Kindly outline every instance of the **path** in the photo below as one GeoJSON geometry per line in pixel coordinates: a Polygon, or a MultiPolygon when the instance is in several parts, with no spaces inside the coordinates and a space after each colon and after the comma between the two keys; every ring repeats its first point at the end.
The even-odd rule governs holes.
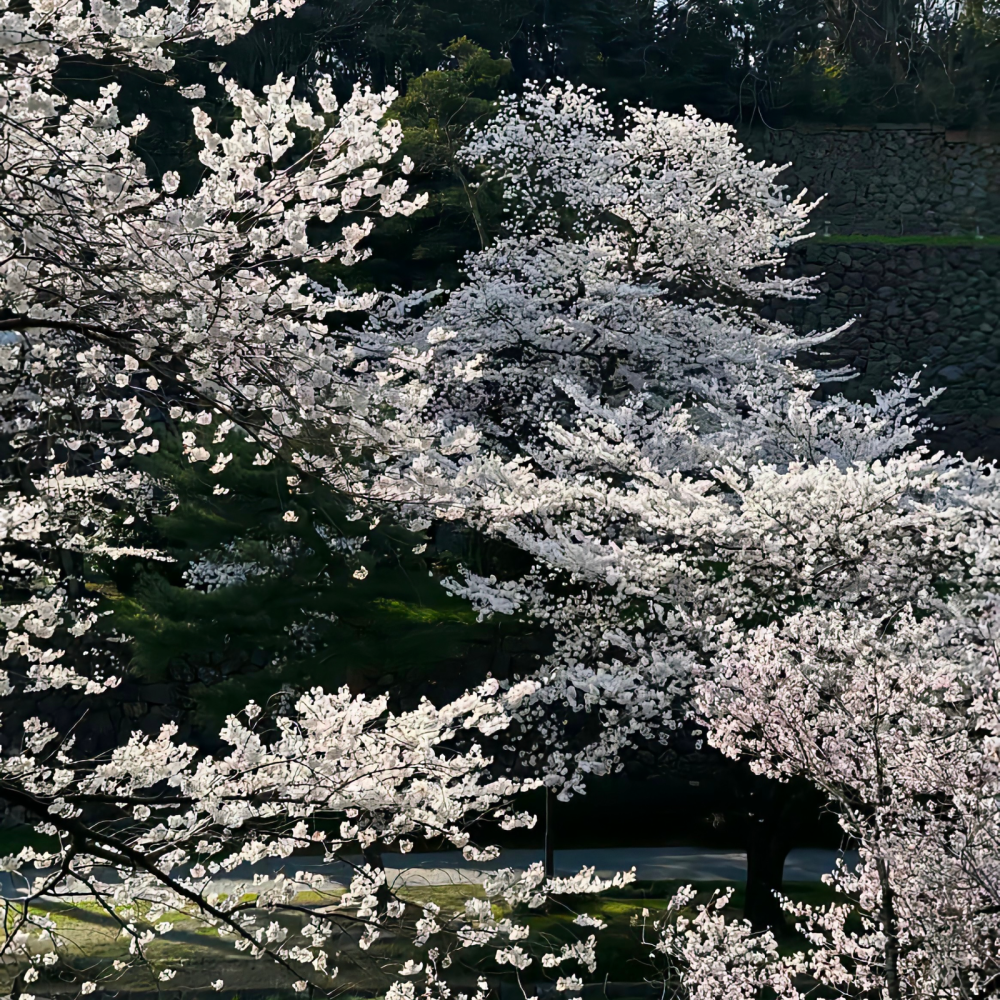
{"type": "MultiPolygon", "coordinates": [[[[554,851],[556,876],[572,876],[584,866],[594,866],[599,876],[606,877],[635,866],[637,880],[746,881],[746,858],[744,852],[716,849],[672,847],[668,848],[625,848],[554,851]]],[[[458,851],[403,855],[386,853],[383,858],[390,884],[398,886],[481,884],[486,874],[504,867],[523,869],[543,858],[540,852],[528,850],[507,850],[494,863],[467,862],[458,851]]],[[[320,856],[299,856],[286,859],[270,859],[253,866],[245,865],[212,881],[208,892],[229,893],[239,884],[252,884],[254,875],[285,873],[292,877],[296,872],[321,873],[326,877],[321,889],[329,891],[346,887],[351,878],[351,867],[345,863],[325,864],[320,856]]],[[[831,850],[799,849],[789,852],[784,871],[784,881],[819,881],[823,874],[833,870],[839,853],[831,850]]],[[[24,880],[3,871],[0,875],[0,898],[15,898],[25,892],[24,880]]],[[[856,855],[848,851],[848,864],[856,861],[856,855]]],[[[109,871],[108,881],[116,880],[109,871]]]]}
{"type": "MultiPolygon", "coordinates": [[[[746,855],[739,851],[683,847],[666,848],[633,848],[562,850],[554,851],[554,867],[556,876],[572,876],[584,866],[595,866],[597,875],[607,877],[635,866],[637,880],[746,881],[746,855]]],[[[524,869],[530,864],[542,860],[541,852],[526,850],[508,850],[492,863],[466,862],[458,851],[406,855],[385,853],[383,859],[390,883],[406,885],[438,885],[482,882],[486,873],[505,867],[524,869]]],[[[831,850],[797,849],[790,852],[785,864],[784,877],[785,881],[819,881],[824,874],[834,869],[839,853],[831,850]]],[[[348,866],[344,865],[337,871],[305,857],[285,862],[286,870],[322,871],[343,884],[350,879],[348,866]]],[[[856,863],[856,854],[848,852],[848,863],[856,863]]]]}

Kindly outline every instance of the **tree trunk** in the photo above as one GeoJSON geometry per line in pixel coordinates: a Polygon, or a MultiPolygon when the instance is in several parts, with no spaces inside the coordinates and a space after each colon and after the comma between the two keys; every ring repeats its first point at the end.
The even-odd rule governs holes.
{"type": "MultiPolygon", "coordinates": [[[[382,855],[382,846],[380,841],[376,841],[362,850],[365,863],[375,870],[384,872],[384,865],[382,855]]],[[[383,913],[386,907],[393,897],[393,893],[386,879],[375,893],[378,903],[379,912],[383,913]]]]}
{"type": "Polygon", "coordinates": [[[899,943],[898,930],[894,904],[894,893],[889,878],[888,868],[884,860],[879,858],[876,863],[882,897],[881,904],[880,920],[885,940],[885,958],[884,965],[887,993],[890,1000],[901,1000],[901,988],[899,974],[899,943]]]}
{"type": "Polygon", "coordinates": [[[751,818],[752,824],[747,846],[747,877],[744,916],[757,931],[769,928],[779,933],[786,929],[784,914],[776,895],[782,888],[784,862],[791,845],[787,837],[782,835],[780,817],[762,818],[756,816],[751,818]]]}
{"type": "Polygon", "coordinates": [[[793,843],[803,804],[793,785],[756,777],[751,791],[747,835],[747,875],[744,917],[751,922],[754,930],[772,929],[779,934],[786,929],[784,914],[776,895],[782,888],[784,861],[793,843]]]}

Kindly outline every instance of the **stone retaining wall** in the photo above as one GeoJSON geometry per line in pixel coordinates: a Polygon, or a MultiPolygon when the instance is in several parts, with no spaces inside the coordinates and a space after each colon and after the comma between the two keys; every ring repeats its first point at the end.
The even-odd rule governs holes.
{"type": "Polygon", "coordinates": [[[806,187],[811,198],[826,195],[814,216],[822,228],[825,222],[832,233],[906,235],[921,234],[970,235],[979,227],[982,232],[1000,234],[1000,136],[989,133],[950,132],[930,126],[887,126],[840,128],[833,126],[798,127],[782,131],[754,129],[739,134],[753,157],[790,166],[781,179],[794,194],[806,187]]]}
{"type": "Polygon", "coordinates": [[[766,311],[805,330],[835,326],[854,318],[852,329],[830,345],[830,362],[850,363],[862,373],[847,389],[853,396],[888,387],[897,372],[925,371],[924,384],[946,388],[929,413],[940,428],[931,441],[948,449],[1000,459],[1000,246],[976,242],[972,235],[1000,235],[1000,138],[919,126],[858,129],[815,127],[776,132],[752,131],[740,135],[753,156],[791,165],[782,178],[792,192],[807,188],[811,196],[828,195],[813,215],[817,233],[831,236],[801,244],[790,256],[788,274],[821,275],[819,298],[807,303],[776,303],[766,311]],[[837,235],[967,236],[967,246],[837,243],[837,235]]]}
{"type": "Polygon", "coordinates": [[[818,242],[802,245],[791,257],[788,274],[820,275],[820,296],[809,302],[775,303],[764,313],[793,323],[799,329],[829,328],[854,319],[852,328],[828,346],[831,364],[850,364],[862,374],[844,388],[853,397],[889,386],[896,373],[924,371],[924,385],[945,387],[945,393],[931,405],[930,415],[941,428],[931,439],[941,447],[1000,459],[1000,247],[955,247],[842,245],[818,242]]]}

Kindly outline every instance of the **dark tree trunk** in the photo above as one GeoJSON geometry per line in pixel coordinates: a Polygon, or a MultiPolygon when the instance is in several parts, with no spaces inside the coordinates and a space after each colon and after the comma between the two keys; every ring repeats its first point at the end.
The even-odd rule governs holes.
{"type": "Polygon", "coordinates": [[[791,847],[790,841],[781,828],[780,817],[772,816],[761,819],[755,815],[751,819],[747,848],[747,875],[744,917],[751,922],[754,929],[759,931],[769,928],[778,933],[786,929],[784,915],[776,895],[782,888],[784,862],[791,847]]]}
{"type": "MultiPolygon", "coordinates": [[[[382,854],[382,846],[380,841],[376,841],[362,850],[364,862],[374,870],[380,870],[384,872],[384,864],[382,854]]],[[[375,894],[378,901],[378,908],[380,912],[384,912],[386,906],[393,899],[393,893],[387,880],[379,887],[375,894]]]]}
{"type": "Polygon", "coordinates": [[[786,930],[784,914],[776,895],[782,888],[784,862],[809,811],[818,808],[811,789],[796,783],[781,783],[755,775],[751,788],[747,820],[747,877],[744,916],[756,930],[771,929],[778,933],[786,930]]]}
{"type": "Polygon", "coordinates": [[[885,943],[885,973],[887,992],[890,1000],[901,1000],[901,985],[899,971],[900,946],[894,900],[894,891],[890,881],[888,867],[883,859],[879,858],[876,863],[882,894],[882,903],[880,916],[885,943]]]}

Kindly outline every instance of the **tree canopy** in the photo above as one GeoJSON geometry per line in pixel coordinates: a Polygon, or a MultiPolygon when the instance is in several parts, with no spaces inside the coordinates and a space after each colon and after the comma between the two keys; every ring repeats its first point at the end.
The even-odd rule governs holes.
{"type": "MultiPolygon", "coordinates": [[[[811,202],[782,188],[779,169],[749,160],[724,121],[627,100],[612,84],[630,31],[661,31],[670,7],[497,8],[480,30],[518,28],[496,52],[468,18],[442,49],[458,13],[407,5],[361,5],[323,27],[337,79],[294,39],[296,4],[29,2],[4,9],[0,162],[0,402],[4,423],[0,798],[27,816],[36,838],[1,859],[12,885],[4,943],[19,997],[61,975],[86,995],[139,966],[167,984],[178,975],[150,946],[176,933],[174,914],[275,969],[295,992],[367,989],[393,1000],[460,996],[487,1000],[499,975],[546,977],[571,998],[601,981],[603,921],[592,897],[634,882],[634,871],[557,877],[540,864],[498,867],[455,909],[390,884],[382,853],[444,843],[484,866],[498,860],[503,835],[536,826],[526,794],[571,798],[642,742],[713,747],[765,777],[812,786],[861,858],[832,874],[833,903],[774,901],[801,937],[782,947],[779,918],[733,920],[727,891],[704,903],[684,887],[638,929],[653,983],[677,996],[963,998],[995,993],[1000,912],[1000,674],[995,641],[1000,565],[1000,501],[995,467],[927,450],[918,381],[907,378],[859,403],[835,391],[851,370],[825,371],[810,356],[843,331],[799,331],[762,313],[764,299],[808,297],[815,282],[783,275],[785,254],[806,235],[811,202]],[[181,686],[198,727],[140,725],[97,746],[78,738],[88,706],[109,697],[129,669],[181,686]],[[82,895],[115,922],[129,953],[84,974],[61,954],[59,928],[41,904],[82,895]],[[176,93],[196,152],[167,167],[140,140],[151,119],[134,104],[138,79],[176,93]],[[507,635],[538,641],[503,666],[460,654],[507,635]],[[345,892],[291,860],[308,852],[350,869],[345,892]],[[375,267],[380,228],[407,280],[375,267]],[[568,916],[557,940],[532,919],[561,907],[568,916]],[[409,79],[401,67],[432,50],[444,63],[409,79]],[[585,83],[587,61],[608,63],[606,94],[585,83]],[[270,68],[246,60],[267,30],[270,68]],[[334,28],[347,22],[355,49],[338,54],[334,28]],[[211,82],[184,75],[204,57],[211,82]]],[[[901,47],[850,37],[855,59],[896,72],[901,47]]]]}

